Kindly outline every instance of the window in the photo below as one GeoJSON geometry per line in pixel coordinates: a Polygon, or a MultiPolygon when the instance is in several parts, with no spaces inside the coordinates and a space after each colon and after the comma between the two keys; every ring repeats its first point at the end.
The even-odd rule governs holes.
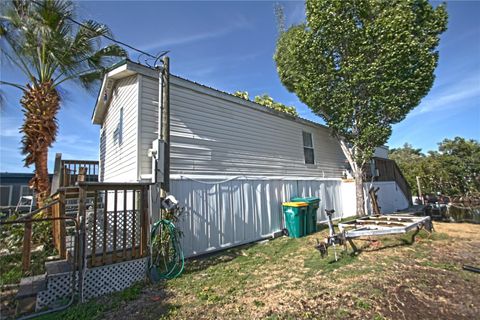
{"type": "Polygon", "coordinates": [[[12,197],[12,186],[10,185],[0,185],[0,206],[2,207],[6,207],[11,205],[12,197]]]}
{"type": "Polygon", "coordinates": [[[121,145],[123,141],[123,106],[120,110],[119,120],[118,127],[118,141],[119,145],[121,145]]]}
{"type": "Polygon", "coordinates": [[[304,152],[305,164],[313,164],[315,163],[314,156],[314,150],[313,145],[312,134],[308,132],[302,132],[303,136],[303,144],[304,152]]]}
{"type": "Polygon", "coordinates": [[[27,185],[24,185],[20,186],[20,196],[33,196],[33,190],[27,185]]]}

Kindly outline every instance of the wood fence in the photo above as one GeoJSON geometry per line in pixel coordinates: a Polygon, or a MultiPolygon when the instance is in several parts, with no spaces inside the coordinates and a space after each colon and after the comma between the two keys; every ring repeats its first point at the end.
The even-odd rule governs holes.
{"type": "MultiPolygon", "coordinates": [[[[411,203],[412,199],[411,194],[411,190],[409,185],[395,161],[390,159],[378,158],[373,158],[377,175],[375,175],[374,180],[377,181],[395,181],[400,189],[403,193],[409,202],[411,203]]],[[[367,180],[370,180],[372,177],[372,173],[367,168],[367,180]]]]}

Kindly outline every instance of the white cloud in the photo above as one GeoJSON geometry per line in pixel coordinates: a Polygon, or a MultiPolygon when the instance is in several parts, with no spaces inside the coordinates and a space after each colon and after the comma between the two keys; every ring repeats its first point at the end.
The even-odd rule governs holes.
{"type": "Polygon", "coordinates": [[[19,138],[23,135],[19,132],[19,129],[22,123],[22,119],[21,118],[9,117],[4,117],[2,116],[0,120],[0,137],[5,138],[19,138]]]}
{"type": "Polygon", "coordinates": [[[432,112],[436,112],[459,108],[461,103],[472,98],[479,97],[475,103],[479,104],[480,98],[480,77],[473,77],[456,84],[452,84],[449,89],[448,87],[443,91],[436,93],[437,90],[433,91],[411,114],[411,116],[421,115],[432,112]]]}
{"type": "Polygon", "coordinates": [[[246,19],[243,15],[239,15],[231,20],[232,21],[223,28],[218,28],[211,30],[190,34],[186,34],[182,35],[178,34],[173,37],[165,38],[155,42],[143,45],[138,45],[142,50],[147,51],[160,48],[164,49],[168,49],[169,47],[187,44],[200,41],[221,37],[231,33],[232,32],[237,30],[251,28],[252,26],[251,22],[246,19]]]}
{"type": "Polygon", "coordinates": [[[6,128],[2,127],[0,130],[0,135],[1,137],[14,138],[19,138],[23,135],[19,132],[19,129],[17,128],[6,128]]]}
{"type": "Polygon", "coordinates": [[[73,145],[75,145],[90,144],[94,142],[90,140],[87,140],[82,136],[71,134],[60,134],[57,138],[57,143],[60,144],[64,144],[72,146],[73,145]]]}

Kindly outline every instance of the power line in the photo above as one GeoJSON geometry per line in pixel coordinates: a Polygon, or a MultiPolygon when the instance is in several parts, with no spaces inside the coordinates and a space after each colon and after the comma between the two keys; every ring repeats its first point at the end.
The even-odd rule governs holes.
{"type": "MultiPolygon", "coordinates": [[[[128,48],[132,50],[147,56],[153,59],[155,59],[155,63],[160,58],[169,52],[169,50],[164,50],[160,52],[157,56],[152,55],[149,53],[142,50],[136,48],[128,44],[121,41],[115,39],[107,35],[101,35],[101,36],[113,42],[128,48]]],[[[63,16],[67,19],[76,24],[93,32],[96,32],[96,30],[87,26],[80,22],[70,17],[63,16]]],[[[39,2],[34,0],[29,0],[33,3],[37,5],[41,6],[45,8],[44,4],[40,3],[39,2]]]]}

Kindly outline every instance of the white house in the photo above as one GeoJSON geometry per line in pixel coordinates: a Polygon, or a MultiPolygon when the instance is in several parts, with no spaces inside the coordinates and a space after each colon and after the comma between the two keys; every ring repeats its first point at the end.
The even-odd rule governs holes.
{"type": "MultiPolygon", "coordinates": [[[[335,209],[338,218],[355,215],[354,182],[342,178],[346,165],[346,160],[336,139],[331,136],[328,128],[323,125],[279,112],[221,91],[172,75],[170,79],[170,134],[171,138],[170,157],[170,191],[186,209],[179,223],[184,235],[182,239],[186,256],[192,256],[268,237],[282,229],[281,202],[289,200],[293,196],[317,196],[321,198],[318,220],[324,220],[323,214],[324,208],[335,209]]],[[[148,155],[153,143],[159,136],[159,97],[160,87],[158,70],[126,60],[118,65],[105,76],[93,115],[93,123],[100,125],[100,182],[123,182],[150,181],[152,176],[152,160],[148,155]]],[[[384,211],[394,211],[408,206],[408,201],[394,181],[383,183],[380,201],[384,211]]],[[[378,150],[378,156],[385,156],[385,150],[378,150]]],[[[159,197],[152,191],[152,199],[159,197]]]]}

